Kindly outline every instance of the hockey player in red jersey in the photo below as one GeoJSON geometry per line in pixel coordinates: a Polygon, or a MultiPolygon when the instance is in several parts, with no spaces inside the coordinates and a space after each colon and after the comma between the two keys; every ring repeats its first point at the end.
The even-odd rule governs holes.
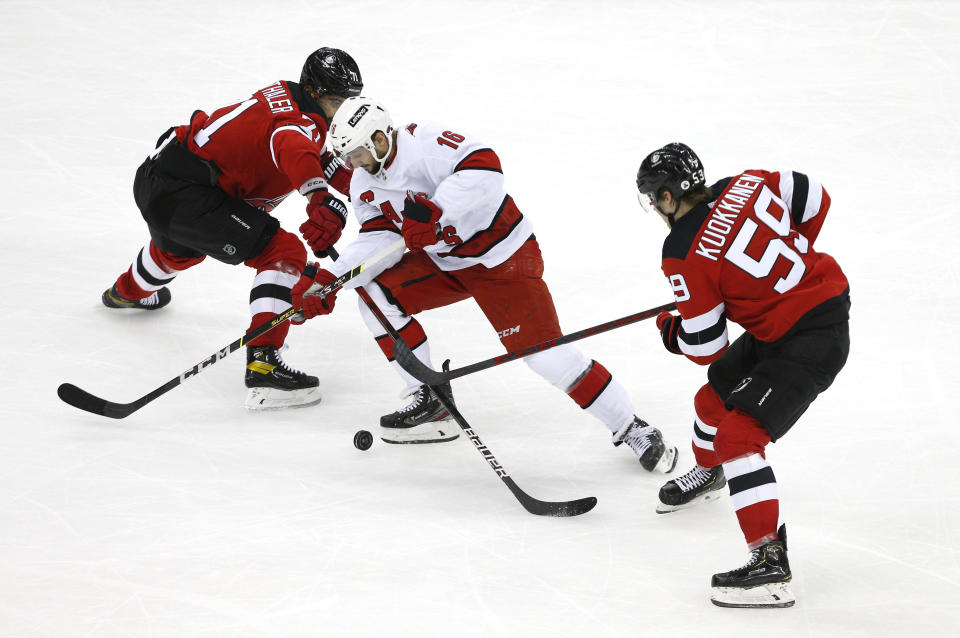
{"type": "MultiPolygon", "coordinates": [[[[195,111],[187,124],[171,128],[159,138],[155,149],[136,172],[134,197],[152,237],[129,267],[101,297],[107,308],[159,310],[172,298],[167,286],[179,273],[202,262],[207,256],[231,265],[243,264],[256,270],[249,297],[252,328],[296,305],[312,280],[305,274],[306,252],[300,238],[284,230],[270,212],[294,190],[308,198],[307,219],[299,229],[315,253],[322,256],[340,236],[348,212],[343,202],[329,193],[328,185],[347,195],[351,170],[324,146],[330,118],[346,97],[360,94],[363,84],[357,64],[346,52],[332,48],[320,48],[306,59],[299,83],[281,80],[255,92],[251,97],[208,113],[195,111]]],[[[288,366],[280,354],[290,325],[286,322],[247,344],[245,384],[249,389],[245,407],[255,410],[314,404],[320,400],[317,378],[288,366]]]]}
{"type": "Polygon", "coordinates": [[[834,258],[813,248],[831,202],[822,185],[798,172],[749,170],[707,187],[699,157],[685,145],[673,142],[645,157],[636,177],[641,204],[660,215],[671,228],[663,247],[662,268],[674,292],[679,316],[664,313],[656,320],[665,348],[708,367],[708,382],[696,394],[693,446],[695,469],[663,486],[657,511],[663,513],[715,498],[726,483],[751,556],[744,567],[712,576],[713,602],[722,607],[792,606],[785,526],[778,527],[779,506],[775,476],[765,457],[765,446],[783,437],[819,394],[828,388],[845,363],[849,350],[848,318],[850,303],[848,281],[834,258]],[[739,324],[746,332],[729,344],[726,320],[739,324]]]}
{"type": "MultiPolygon", "coordinates": [[[[508,350],[514,350],[562,335],[550,293],[542,278],[543,262],[531,223],[505,191],[500,159],[492,149],[459,129],[414,122],[395,129],[385,107],[374,101],[360,97],[346,99],[331,123],[330,146],[354,168],[349,194],[361,227],[358,239],[343,250],[339,261],[317,275],[317,282],[330,281],[402,236],[409,251],[379,264],[349,285],[361,285],[422,362],[430,366],[429,341],[415,314],[473,297],[508,350]]],[[[672,471],[676,461],[676,448],[664,442],[661,432],[636,417],[629,394],[600,363],[586,358],[578,349],[568,344],[527,357],[525,363],[611,429],[615,446],[626,442],[646,470],[672,471]]],[[[381,348],[403,380],[409,404],[381,418],[381,438],[394,443],[428,443],[452,440],[458,433],[434,394],[392,360],[392,340],[363,302],[359,309],[381,348]]],[[[304,307],[309,317],[316,309],[304,307]]]]}

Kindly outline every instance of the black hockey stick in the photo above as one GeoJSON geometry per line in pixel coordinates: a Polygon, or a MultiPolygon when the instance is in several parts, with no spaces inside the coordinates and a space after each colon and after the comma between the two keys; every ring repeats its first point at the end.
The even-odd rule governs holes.
{"type": "MultiPolygon", "coordinates": [[[[596,497],[587,497],[571,501],[552,502],[539,500],[525,493],[513,480],[457,409],[451,398],[443,389],[427,383],[445,409],[451,414],[459,426],[496,473],[506,485],[524,508],[532,514],[542,516],[567,517],[580,515],[590,511],[597,503],[596,497]]],[[[389,322],[363,288],[355,288],[365,304],[396,343],[403,343],[403,339],[389,322]]],[[[333,252],[332,257],[337,258],[333,252]]]]}
{"type": "MultiPolygon", "coordinates": [[[[124,418],[231,354],[245,344],[262,335],[298,314],[294,307],[266,321],[231,343],[149,393],[130,403],[115,403],[96,396],[70,383],[64,383],[59,386],[57,392],[59,398],[68,404],[82,410],[103,416],[118,419],[124,418]]],[[[359,275],[375,263],[403,248],[402,240],[391,245],[329,284],[317,289],[312,288],[304,294],[324,296],[340,288],[348,281],[359,275]]]]}
{"type": "Polygon", "coordinates": [[[433,370],[420,361],[403,341],[394,340],[394,357],[401,367],[420,381],[429,385],[436,385],[511,361],[519,359],[564,344],[569,343],[653,317],[662,312],[676,310],[676,303],[666,304],[604,323],[573,333],[545,341],[529,347],[517,350],[453,370],[448,370],[449,359],[445,363],[443,373],[433,370]]]}

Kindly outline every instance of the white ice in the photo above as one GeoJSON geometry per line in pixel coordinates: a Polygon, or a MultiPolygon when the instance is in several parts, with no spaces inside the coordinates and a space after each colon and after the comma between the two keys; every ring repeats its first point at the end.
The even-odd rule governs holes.
{"type": "MultiPolygon", "coordinates": [[[[0,425],[0,637],[578,636],[947,636],[960,624],[958,369],[958,80],[960,5],[950,2],[439,2],[186,2],[0,1],[0,153],[3,380],[0,425]],[[277,79],[296,79],[305,54],[324,44],[348,49],[360,63],[368,94],[384,101],[399,122],[434,119],[482,137],[501,154],[510,193],[533,220],[564,329],[572,331],[670,301],[658,260],[665,227],[637,207],[632,179],[644,153],[678,139],[696,148],[713,180],[746,168],[796,168],[824,182],[834,202],[817,247],[837,257],[852,283],[852,356],[838,379],[783,441],[769,448],[789,532],[796,607],[780,611],[720,610],[709,603],[709,575],[741,565],[747,554],[729,499],[661,517],[653,513],[662,476],[647,475],[601,426],[517,362],[454,382],[461,411],[522,488],[542,500],[598,496],[596,510],[576,519],[539,518],[526,514],[467,440],[435,446],[352,448],[352,434],[398,406],[399,384],[360,322],[353,293],[340,294],[337,312],[292,332],[289,360],[320,377],[325,401],[309,409],[250,415],[243,410],[242,353],[236,354],[122,421],[78,411],[56,399],[56,386],[67,380],[115,402],[136,399],[245,332],[250,270],[206,262],[175,281],[171,306],[155,314],[111,312],[98,299],[148,237],[130,193],[134,171],[159,134],[197,109],[226,105],[277,79]]],[[[691,467],[692,398],[706,370],[664,352],[651,321],[581,341],[582,350],[611,369],[632,393],[639,413],[681,446],[680,471],[691,467]]],[[[423,314],[437,357],[461,366],[500,353],[498,341],[473,302],[423,314]]],[[[276,212],[289,230],[300,225],[304,200],[296,194],[276,212]]]]}

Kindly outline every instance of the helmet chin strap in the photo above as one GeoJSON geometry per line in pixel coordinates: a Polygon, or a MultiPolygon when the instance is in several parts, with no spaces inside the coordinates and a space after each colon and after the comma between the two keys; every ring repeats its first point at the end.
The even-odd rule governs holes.
{"type": "Polygon", "coordinates": [[[372,148],[368,148],[371,152],[374,159],[378,164],[378,169],[375,175],[379,176],[383,171],[386,161],[390,156],[393,146],[393,132],[392,130],[385,133],[388,140],[388,147],[383,156],[383,158],[377,155],[375,146],[371,145],[372,148]]]}

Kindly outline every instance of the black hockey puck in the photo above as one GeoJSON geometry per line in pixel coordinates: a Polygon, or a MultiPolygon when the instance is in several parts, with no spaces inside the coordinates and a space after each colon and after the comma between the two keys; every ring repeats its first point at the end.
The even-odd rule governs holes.
{"type": "Polygon", "coordinates": [[[353,440],[353,443],[356,448],[364,451],[370,449],[373,443],[373,436],[368,430],[360,430],[355,433],[353,440]]]}

